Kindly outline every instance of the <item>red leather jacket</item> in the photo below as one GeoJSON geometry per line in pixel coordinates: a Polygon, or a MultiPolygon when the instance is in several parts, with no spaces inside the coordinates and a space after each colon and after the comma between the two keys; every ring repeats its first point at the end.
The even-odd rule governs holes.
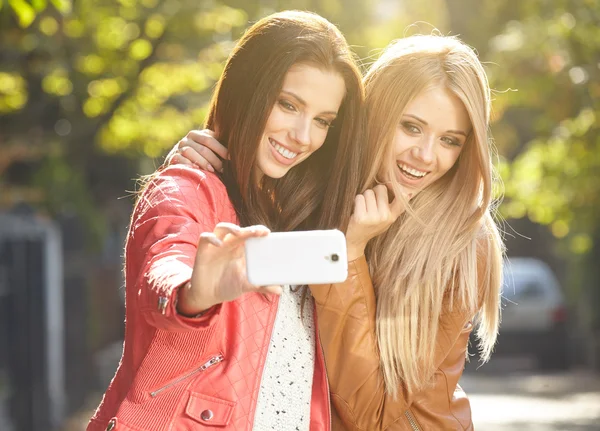
{"type": "MultiPolygon", "coordinates": [[[[87,427],[88,431],[110,430],[125,431],[248,430],[252,429],[257,399],[279,298],[267,298],[259,294],[246,294],[237,300],[221,304],[198,319],[186,318],[177,314],[175,307],[178,287],[190,279],[200,232],[211,231],[219,221],[238,222],[224,186],[215,175],[181,166],[171,166],[162,171],[142,195],[133,213],[126,248],[126,329],[123,355],[118,369],[99,407],[87,427]]],[[[311,431],[330,430],[331,418],[328,387],[321,348],[317,346],[313,386],[310,427],[311,431]]]]}

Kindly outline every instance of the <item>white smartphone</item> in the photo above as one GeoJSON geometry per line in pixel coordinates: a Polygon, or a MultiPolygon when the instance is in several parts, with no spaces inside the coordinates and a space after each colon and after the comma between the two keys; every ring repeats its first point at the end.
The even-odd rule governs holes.
{"type": "Polygon", "coordinates": [[[250,283],[261,286],[268,285],[289,285],[322,284],[341,282],[346,280],[348,272],[346,242],[344,234],[338,230],[316,230],[314,231],[275,232],[264,237],[247,239],[245,245],[247,276],[250,283]]]}

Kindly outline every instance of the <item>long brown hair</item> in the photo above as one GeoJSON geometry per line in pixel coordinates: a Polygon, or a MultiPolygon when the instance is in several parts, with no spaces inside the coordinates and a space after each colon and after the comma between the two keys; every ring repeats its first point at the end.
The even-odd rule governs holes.
{"type": "Polygon", "coordinates": [[[424,90],[440,86],[449,90],[463,103],[470,117],[472,130],[456,163],[444,176],[420,192],[410,203],[411,209],[401,216],[390,229],[369,244],[367,255],[377,295],[377,331],[383,372],[388,392],[396,396],[401,383],[410,391],[425,390],[433,375],[435,346],[440,320],[450,317],[444,313],[453,313],[466,321],[479,312],[480,323],[478,333],[483,358],[488,359],[495,342],[500,318],[499,302],[503,245],[493,217],[495,206],[492,190],[496,179],[492,163],[493,146],[489,132],[490,106],[490,90],[484,69],[472,49],[453,37],[431,36],[411,36],[390,45],[370,69],[365,78],[368,133],[366,154],[367,174],[367,187],[379,181],[390,181],[398,192],[400,187],[392,177],[382,178],[382,174],[392,172],[395,164],[393,137],[398,123],[407,105],[424,90]]]}
{"type": "Polygon", "coordinates": [[[263,224],[274,230],[290,230],[304,228],[346,228],[351,213],[353,200],[359,188],[361,177],[358,171],[361,155],[363,90],[360,73],[349,47],[340,31],[325,19],[313,13],[294,11],[286,11],[263,18],[247,30],[232,52],[214,92],[205,127],[215,131],[217,139],[229,149],[230,161],[224,165],[223,179],[242,225],[263,224]],[[258,147],[269,115],[281,90],[286,72],[294,65],[300,63],[339,73],[345,81],[346,92],[333,127],[329,132],[323,146],[309,158],[293,168],[282,178],[277,180],[265,177],[257,184],[253,175],[258,147]]]}

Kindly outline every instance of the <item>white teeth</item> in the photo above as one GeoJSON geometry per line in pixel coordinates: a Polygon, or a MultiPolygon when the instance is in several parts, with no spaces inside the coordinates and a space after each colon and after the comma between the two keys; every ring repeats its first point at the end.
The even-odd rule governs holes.
{"type": "Polygon", "coordinates": [[[412,168],[404,164],[398,164],[399,168],[404,171],[416,177],[424,177],[427,173],[428,172],[419,171],[412,168]]]}
{"type": "Polygon", "coordinates": [[[299,153],[292,152],[286,149],[275,142],[273,140],[269,139],[269,141],[279,154],[288,159],[292,159],[296,157],[299,153]]]}

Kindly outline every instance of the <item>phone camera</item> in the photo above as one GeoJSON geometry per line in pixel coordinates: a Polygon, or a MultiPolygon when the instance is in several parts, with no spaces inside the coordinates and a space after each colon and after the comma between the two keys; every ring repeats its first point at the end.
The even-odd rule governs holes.
{"type": "Polygon", "coordinates": [[[333,262],[337,262],[339,259],[339,258],[338,254],[333,254],[331,255],[331,259],[333,262]]]}

